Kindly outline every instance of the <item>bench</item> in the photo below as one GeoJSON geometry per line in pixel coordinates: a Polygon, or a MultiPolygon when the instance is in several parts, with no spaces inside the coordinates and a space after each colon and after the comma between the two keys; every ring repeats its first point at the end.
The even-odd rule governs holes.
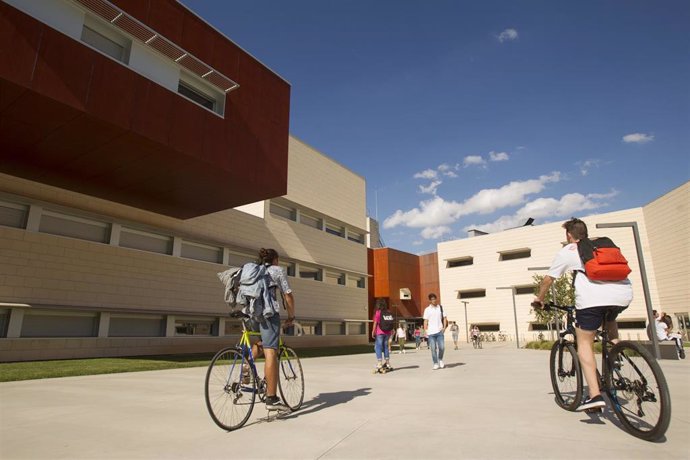
{"type": "MultiPolygon", "coordinates": [[[[660,358],[663,359],[679,360],[678,354],[676,350],[675,342],[671,341],[659,341],[660,358]]],[[[653,343],[650,339],[647,341],[637,341],[643,347],[653,356],[655,356],[654,352],[653,343]]]]}

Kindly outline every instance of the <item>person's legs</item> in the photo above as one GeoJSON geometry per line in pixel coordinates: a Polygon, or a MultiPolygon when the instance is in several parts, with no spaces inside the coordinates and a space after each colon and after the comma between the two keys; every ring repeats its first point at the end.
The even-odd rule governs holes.
{"type": "Polygon", "coordinates": [[[438,355],[439,364],[443,367],[443,360],[445,348],[445,340],[444,335],[443,333],[439,333],[437,337],[438,355]]]}
{"type": "Polygon", "coordinates": [[[583,373],[589,389],[589,397],[590,399],[596,396],[600,395],[600,391],[599,384],[596,373],[597,370],[593,345],[595,335],[596,331],[590,331],[585,330],[576,327],[577,351],[583,373]]]}
{"type": "Polygon", "coordinates": [[[428,345],[431,350],[431,353],[432,361],[434,365],[438,365],[437,344],[437,334],[432,334],[427,337],[428,342],[428,345]]]}
{"type": "Polygon", "coordinates": [[[381,334],[377,334],[376,336],[375,343],[375,352],[377,360],[380,363],[382,359],[383,350],[384,346],[384,341],[388,340],[387,339],[386,335],[381,334]]]}
{"type": "Polygon", "coordinates": [[[263,344],[265,358],[264,373],[267,385],[266,392],[266,405],[268,409],[287,409],[287,406],[281,403],[277,396],[278,374],[278,348],[280,333],[280,317],[277,315],[266,319],[260,323],[261,336],[263,344]]]}

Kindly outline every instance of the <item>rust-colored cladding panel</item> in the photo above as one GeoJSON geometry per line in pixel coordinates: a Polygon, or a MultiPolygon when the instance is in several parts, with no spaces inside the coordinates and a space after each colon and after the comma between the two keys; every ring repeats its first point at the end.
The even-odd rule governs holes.
{"type": "Polygon", "coordinates": [[[226,95],[225,117],[219,117],[139,74],[0,1],[0,171],[179,218],[194,217],[287,193],[287,152],[288,148],[290,88],[286,82],[174,0],[113,0],[114,4],[207,64],[240,84],[240,88],[226,95]]]}

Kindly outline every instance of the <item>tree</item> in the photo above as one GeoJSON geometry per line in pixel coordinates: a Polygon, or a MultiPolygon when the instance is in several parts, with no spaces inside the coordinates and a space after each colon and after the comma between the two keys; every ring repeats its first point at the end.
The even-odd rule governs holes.
{"type": "MultiPolygon", "coordinates": [[[[552,302],[558,305],[574,305],[575,295],[571,274],[565,274],[554,281],[551,286],[545,297],[545,302],[552,302]]],[[[530,313],[534,313],[537,322],[546,324],[549,331],[551,331],[551,337],[554,341],[553,330],[556,326],[556,321],[562,323],[565,312],[558,310],[551,310],[547,311],[539,309],[532,309],[530,313]]],[[[540,285],[545,276],[536,274],[533,276],[534,284],[534,291],[535,295],[538,293],[540,285]]]]}

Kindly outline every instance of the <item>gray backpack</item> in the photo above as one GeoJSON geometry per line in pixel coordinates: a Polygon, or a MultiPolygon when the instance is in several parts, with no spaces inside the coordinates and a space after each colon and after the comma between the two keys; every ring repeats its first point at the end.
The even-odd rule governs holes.
{"type": "Polygon", "coordinates": [[[264,308],[271,305],[271,298],[269,294],[271,279],[266,265],[250,262],[239,268],[235,267],[220,273],[218,273],[218,277],[225,286],[225,300],[229,305],[233,313],[240,310],[244,313],[256,319],[267,318],[274,315],[274,308],[264,308]]]}

